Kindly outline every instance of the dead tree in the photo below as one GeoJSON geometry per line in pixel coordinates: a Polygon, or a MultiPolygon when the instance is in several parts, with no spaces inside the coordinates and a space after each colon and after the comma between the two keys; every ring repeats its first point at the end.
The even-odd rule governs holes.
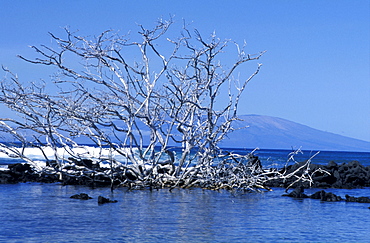
{"type": "MultiPolygon", "coordinates": [[[[184,25],[179,38],[171,38],[169,29],[173,24],[172,20],[167,21],[159,20],[154,28],[150,29],[139,26],[138,41],[132,41],[129,36],[121,36],[110,30],[106,31],[95,37],[84,37],[65,28],[65,38],[49,33],[54,42],[53,46],[32,46],[38,56],[34,59],[18,56],[29,63],[54,67],[57,71],[49,83],[23,85],[13,73],[4,68],[8,76],[1,84],[0,102],[4,104],[20,115],[20,119],[0,118],[0,129],[11,136],[24,147],[31,146],[41,148],[47,146],[53,148],[55,161],[59,168],[63,168],[63,164],[71,161],[65,158],[84,159],[74,152],[72,148],[80,146],[79,141],[89,142],[100,148],[107,148],[117,154],[124,157],[126,161],[120,161],[127,176],[120,181],[121,185],[134,182],[143,185],[165,184],[164,178],[170,187],[182,185],[202,184],[206,187],[219,187],[204,179],[215,177],[215,165],[231,159],[225,157],[218,145],[234,130],[232,123],[238,119],[237,112],[240,99],[247,84],[260,70],[261,64],[256,64],[256,70],[243,80],[234,77],[240,66],[248,62],[258,60],[264,52],[252,56],[244,51],[245,46],[240,46],[229,40],[221,40],[213,34],[208,38],[204,38],[197,30],[192,31],[184,25]],[[225,51],[234,51],[235,61],[230,65],[223,64],[222,56],[225,51]],[[182,148],[182,153],[176,157],[170,150],[171,146],[182,148]],[[65,152],[62,157],[58,151],[61,147],[65,152]],[[165,176],[157,171],[166,171],[165,176]]],[[[253,180],[255,175],[249,170],[248,174],[239,174],[232,177],[243,177],[244,183],[237,186],[250,188],[262,182],[253,180]]],[[[110,155],[111,166],[110,177],[113,182],[113,160],[110,155]]],[[[25,157],[21,150],[17,149],[18,157],[25,157]]],[[[4,148],[12,149],[6,144],[0,144],[4,148]]],[[[103,160],[103,155],[95,159],[103,160]]]]}

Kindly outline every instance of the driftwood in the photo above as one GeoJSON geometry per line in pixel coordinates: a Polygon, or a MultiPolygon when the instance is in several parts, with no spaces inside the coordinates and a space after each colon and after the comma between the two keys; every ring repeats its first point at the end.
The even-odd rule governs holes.
{"type": "Polygon", "coordinates": [[[241,46],[229,40],[220,40],[214,33],[205,39],[195,28],[192,32],[184,23],[179,37],[173,37],[168,30],[173,24],[172,18],[167,21],[160,19],[152,30],[139,26],[138,37],[121,36],[108,29],[96,37],[87,36],[65,29],[65,38],[49,33],[53,42],[50,46],[32,46],[36,53],[36,58],[19,57],[30,64],[54,67],[57,71],[49,82],[42,81],[25,84],[11,71],[3,67],[6,76],[0,84],[0,103],[17,113],[19,118],[0,118],[0,135],[16,144],[0,143],[0,150],[11,156],[21,158],[32,167],[32,173],[24,171],[20,174],[12,169],[4,173],[3,181],[13,173],[21,180],[42,180],[60,181],[66,184],[82,184],[96,186],[123,186],[134,189],[147,188],[183,188],[198,187],[216,190],[220,189],[253,191],[267,189],[266,182],[273,180],[293,180],[290,187],[302,180],[312,182],[308,168],[309,161],[301,166],[306,172],[299,175],[294,171],[264,170],[259,161],[253,154],[245,156],[225,152],[220,149],[220,144],[232,132],[241,127],[234,127],[238,112],[239,103],[246,86],[260,71],[262,65],[256,62],[254,70],[248,74],[242,72],[241,66],[259,59],[265,53],[247,54],[245,44],[241,46]],[[77,151],[81,143],[92,144],[101,150],[95,156],[77,151]],[[26,153],[27,148],[37,149],[47,163],[43,165],[26,153]],[[177,159],[171,150],[173,146],[181,149],[181,154],[177,159]],[[225,52],[231,52],[234,57],[222,61],[225,52]],[[124,158],[119,162],[115,160],[116,154],[124,158]]]}
{"type": "MultiPolygon", "coordinates": [[[[191,165],[185,168],[178,169],[178,163],[176,159],[159,163],[155,165],[145,164],[125,164],[117,162],[111,163],[108,167],[101,162],[94,161],[90,159],[79,159],[69,158],[60,163],[53,161],[49,161],[39,170],[27,164],[20,164],[10,165],[8,171],[3,171],[0,175],[2,179],[2,183],[10,183],[31,181],[50,182],[60,182],[64,184],[70,184],[85,185],[93,187],[104,186],[109,186],[112,190],[117,187],[126,187],[130,189],[147,189],[151,190],[155,189],[166,188],[170,189],[177,188],[189,188],[196,187],[205,189],[218,190],[243,191],[247,192],[265,190],[270,190],[267,183],[272,180],[282,179],[291,177],[294,173],[283,173],[279,170],[275,169],[263,169],[260,160],[254,154],[242,155],[230,153],[224,153],[217,164],[213,165],[191,165]],[[174,173],[178,170],[180,173],[174,173]]],[[[307,181],[311,178],[306,175],[298,175],[303,181],[307,181]]]]}

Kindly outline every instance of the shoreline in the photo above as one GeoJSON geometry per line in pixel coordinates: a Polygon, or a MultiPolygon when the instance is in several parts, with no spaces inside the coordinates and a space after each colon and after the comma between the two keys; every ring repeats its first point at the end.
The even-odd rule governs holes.
{"type": "MultiPolygon", "coordinates": [[[[313,164],[308,164],[305,162],[300,162],[280,169],[279,173],[295,176],[268,180],[260,188],[270,191],[274,188],[285,188],[285,194],[280,195],[283,196],[301,200],[306,199],[319,200],[322,202],[352,202],[370,204],[370,198],[365,196],[357,197],[346,194],[344,198],[333,193],[325,191],[324,189],[362,189],[370,187],[370,166],[365,167],[357,161],[353,161],[339,165],[332,160],[327,165],[313,164]],[[311,180],[301,180],[296,184],[294,180],[300,177],[303,178],[309,171],[313,171],[311,180]],[[305,194],[304,189],[322,189],[310,195],[305,194]],[[293,189],[289,194],[288,189],[293,189]]],[[[95,178],[87,178],[83,176],[70,178],[61,180],[60,175],[41,174],[34,171],[30,164],[24,163],[18,163],[16,164],[8,165],[8,170],[0,170],[0,184],[37,183],[56,184],[61,183],[62,186],[71,185],[76,185],[90,187],[91,189],[102,188],[106,188],[111,190],[119,188],[127,188],[129,191],[133,189],[141,189],[149,191],[163,189],[169,189],[170,192],[175,188],[180,190],[199,189],[208,189],[220,191],[220,189],[201,187],[195,183],[192,187],[181,188],[180,186],[174,187],[152,187],[145,186],[137,188],[131,188],[130,183],[123,186],[120,184],[113,187],[111,178],[100,178],[100,180],[95,180],[95,178]]],[[[82,200],[93,199],[85,193],[71,195],[71,198],[82,200]]],[[[97,204],[114,203],[118,200],[112,200],[99,196],[97,204]]],[[[231,188],[220,188],[235,193],[241,190],[239,189],[231,188]]],[[[137,186],[141,182],[135,181],[139,178],[133,178],[132,183],[137,186]]],[[[247,192],[243,189],[242,192],[247,192]]]]}
{"type": "MultiPolygon", "coordinates": [[[[264,184],[266,190],[271,187],[291,188],[288,186],[293,183],[292,189],[301,186],[304,188],[318,188],[325,189],[329,188],[346,189],[358,189],[370,187],[370,166],[365,166],[357,161],[352,161],[348,163],[337,164],[333,160],[326,165],[316,164],[308,164],[306,167],[306,162],[299,162],[278,170],[281,173],[289,174],[294,172],[295,176],[283,178],[267,180],[264,184]],[[312,181],[301,181],[295,184],[294,180],[308,172],[312,173],[312,181]]],[[[86,162],[77,168],[67,168],[71,170],[74,169],[77,175],[80,171],[82,176],[74,176],[63,174],[62,181],[58,173],[53,174],[36,171],[30,164],[22,163],[9,164],[7,169],[3,168],[0,172],[0,184],[9,184],[33,182],[48,183],[61,183],[64,185],[83,185],[91,187],[108,187],[112,186],[112,179],[97,172],[103,168],[91,168],[92,165],[86,162]],[[94,169],[94,173],[89,173],[90,177],[81,173],[84,171],[94,169]]],[[[135,183],[139,183],[140,178],[137,178],[128,171],[122,171],[120,175],[120,180],[135,183]]],[[[116,181],[113,186],[119,186],[126,187],[129,183],[119,185],[116,181]]]]}

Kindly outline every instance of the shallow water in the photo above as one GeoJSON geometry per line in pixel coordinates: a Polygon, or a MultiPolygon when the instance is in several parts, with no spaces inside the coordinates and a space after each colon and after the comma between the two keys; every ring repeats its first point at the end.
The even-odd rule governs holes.
{"type": "MultiPolygon", "coordinates": [[[[117,189],[112,194],[108,188],[93,189],[80,186],[63,186],[56,184],[32,184],[0,185],[0,242],[7,242],[232,242],[308,242],[365,242],[370,240],[370,209],[368,204],[337,202],[322,202],[310,199],[299,200],[280,196],[285,192],[277,187],[271,192],[237,195],[224,191],[218,192],[198,189],[182,190],[136,191],[129,192],[125,189],[117,189]],[[98,205],[96,198],[100,195],[118,200],[118,203],[98,205]],[[70,196],[82,192],[87,193],[94,198],[88,201],[71,199],[70,196]]],[[[369,196],[369,189],[343,190],[331,190],[342,197],[346,194],[354,196],[369,196]]],[[[318,189],[310,189],[305,192],[310,195],[318,189]]]]}

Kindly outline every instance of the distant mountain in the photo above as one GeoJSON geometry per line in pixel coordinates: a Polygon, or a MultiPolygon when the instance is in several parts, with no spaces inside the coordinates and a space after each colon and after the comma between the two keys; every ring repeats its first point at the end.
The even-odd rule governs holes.
{"type": "Polygon", "coordinates": [[[229,139],[227,139],[222,143],[222,147],[239,148],[255,148],[257,147],[261,149],[296,149],[302,147],[303,150],[337,151],[347,151],[370,152],[370,142],[360,140],[322,131],[300,124],[280,118],[260,115],[244,115],[239,117],[244,120],[234,123],[234,127],[241,127],[250,126],[247,128],[238,130],[229,135],[229,139]]]}
{"type": "MultiPolygon", "coordinates": [[[[303,150],[334,151],[370,152],[370,142],[360,140],[322,131],[297,123],[284,119],[275,117],[258,115],[243,115],[238,117],[243,121],[236,121],[232,124],[234,128],[244,128],[230,133],[220,145],[220,147],[227,148],[243,148],[252,149],[257,148],[264,149],[284,149],[288,150],[301,148],[303,150]]],[[[149,139],[149,132],[147,127],[143,125],[139,125],[144,138],[144,145],[149,139]]],[[[91,140],[82,139],[76,141],[83,144],[89,144],[91,140]]],[[[2,136],[3,139],[8,137],[2,136]]],[[[171,143],[169,145],[175,145],[171,143]]]]}

